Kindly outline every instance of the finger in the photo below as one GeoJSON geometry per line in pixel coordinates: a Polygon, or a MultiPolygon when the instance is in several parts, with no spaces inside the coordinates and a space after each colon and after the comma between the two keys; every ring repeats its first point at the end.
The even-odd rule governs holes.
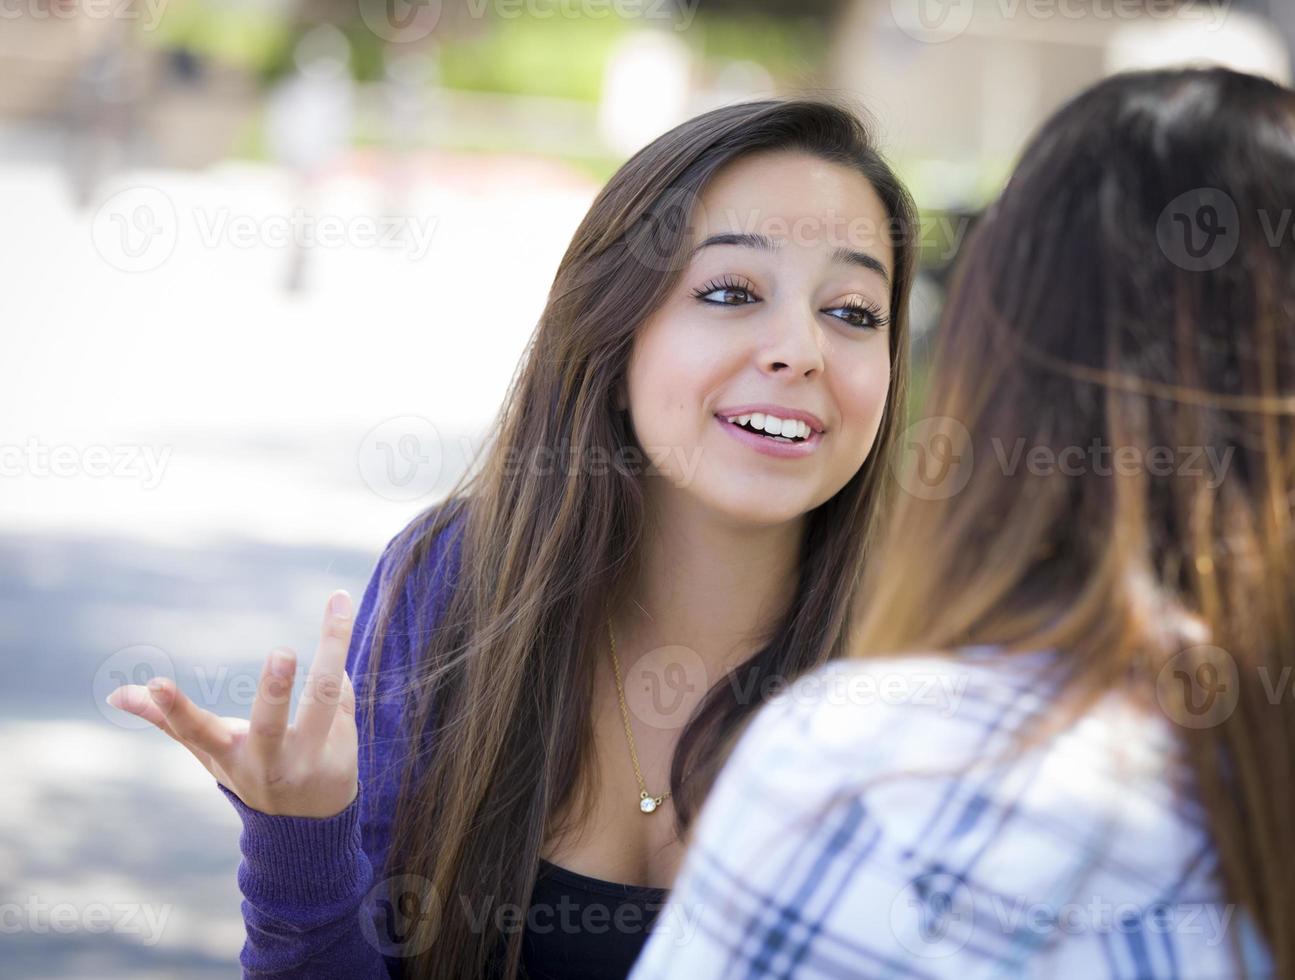
{"type": "Polygon", "coordinates": [[[346,591],[340,590],[331,594],[325,614],[319,643],[310,669],[297,718],[297,736],[303,748],[308,751],[322,749],[332,725],[345,684],[345,666],[351,639],[353,622],[351,597],[346,591]]]}
{"type": "Polygon", "coordinates": [[[174,682],[161,677],[155,677],[148,687],[134,684],[122,686],[109,695],[109,703],[144,719],[183,746],[210,772],[213,757],[229,747],[229,736],[221,719],[202,710],[189,700],[174,682]]]}
{"type": "Polygon", "coordinates": [[[153,700],[147,688],[143,685],[123,685],[110,693],[106,701],[111,705],[148,721],[168,736],[179,741],[174,731],[170,728],[162,711],[153,700]]]}
{"type": "Polygon", "coordinates": [[[122,685],[108,696],[107,702],[113,706],[142,718],[156,726],[172,738],[176,737],[166,721],[165,715],[153,700],[147,688],[143,685],[122,685]]]}
{"type": "Polygon", "coordinates": [[[349,673],[343,670],[343,684],[339,699],[337,711],[339,716],[346,717],[354,726],[356,719],[356,696],[349,673]]]}
{"type": "Polygon", "coordinates": [[[247,740],[247,750],[264,766],[271,764],[280,754],[289,722],[292,689],[296,668],[296,657],[293,651],[284,646],[273,650],[263,667],[257,693],[252,708],[247,740]]]}
{"type": "Polygon", "coordinates": [[[233,737],[228,727],[220,717],[196,705],[168,678],[158,677],[150,681],[147,689],[154,703],[177,738],[205,752],[217,763],[224,766],[233,745],[233,737]]]}

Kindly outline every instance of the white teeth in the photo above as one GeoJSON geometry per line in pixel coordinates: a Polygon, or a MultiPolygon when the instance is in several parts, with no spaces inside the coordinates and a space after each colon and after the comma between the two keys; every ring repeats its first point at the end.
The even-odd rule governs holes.
{"type": "Polygon", "coordinates": [[[775,437],[809,439],[812,433],[810,425],[802,420],[792,419],[783,419],[763,413],[757,412],[729,417],[728,421],[736,425],[747,426],[775,437]]]}

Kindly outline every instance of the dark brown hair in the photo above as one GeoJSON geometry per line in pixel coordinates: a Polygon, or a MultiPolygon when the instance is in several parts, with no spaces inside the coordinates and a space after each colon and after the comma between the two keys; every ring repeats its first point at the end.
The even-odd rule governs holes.
{"type": "Polygon", "coordinates": [[[1295,781],[1295,710],[1270,698],[1264,687],[1295,667],[1295,238],[1270,233],[1295,204],[1295,93],[1260,78],[1214,69],[1131,73],[1104,80],[1063,107],[1031,142],[1002,195],[971,235],[948,302],[923,415],[941,439],[946,485],[910,484],[871,559],[854,653],[865,656],[989,646],[1062,652],[1061,705],[1048,724],[1067,725],[1108,692],[1119,690],[1176,721],[1217,848],[1227,891],[1254,919],[1284,977],[1295,968],[1295,781]],[[1235,670],[1211,718],[1198,719],[1211,670],[1235,670]],[[1076,467],[1074,452],[1096,446],[1124,452],[1125,466],[1097,457],[1076,467]],[[1071,466],[1005,466],[1016,447],[1071,466]]]}
{"type": "MultiPolygon", "coordinates": [[[[473,927],[463,909],[489,902],[528,905],[542,847],[557,820],[581,820],[577,800],[592,738],[591,704],[595,657],[605,650],[605,618],[631,578],[642,528],[644,474],[629,467],[531,466],[538,450],[558,451],[549,459],[622,459],[635,442],[626,414],[615,407],[636,331],[669,294],[682,271],[694,202],[718,168],[748,153],[792,149],[850,167],[867,179],[887,208],[893,251],[888,401],[872,453],[843,489],[808,515],[795,596],[766,646],[711,690],[682,733],[669,780],[681,834],[692,819],[739,727],[759,705],[768,680],[784,680],[841,653],[850,599],[888,492],[884,475],[904,416],[907,363],[907,300],[918,238],[917,215],[908,194],[877,152],[858,110],[828,98],[749,101],[708,111],[672,129],[632,156],[597,195],[562,259],[527,355],[504,406],[482,467],[465,478],[447,502],[407,526],[389,595],[400,595],[404,579],[451,524],[461,558],[452,593],[437,627],[423,640],[402,721],[411,731],[430,734],[428,764],[412,758],[402,778],[387,875],[416,874],[433,884],[440,912],[410,937],[408,967],[421,977],[478,978],[498,955],[509,978],[518,974],[522,936],[473,927]]],[[[371,669],[377,672],[388,602],[380,604],[371,669]]]]}

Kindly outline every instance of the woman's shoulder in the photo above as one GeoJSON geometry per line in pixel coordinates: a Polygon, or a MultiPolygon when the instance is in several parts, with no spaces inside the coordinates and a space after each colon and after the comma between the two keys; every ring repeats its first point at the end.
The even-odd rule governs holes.
{"type": "Polygon", "coordinates": [[[404,685],[428,634],[442,623],[458,572],[460,552],[459,543],[465,517],[463,508],[452,501],[425,510],[408,522],[384,546],[375,563],[356,612],[347,666],[359,694],[369,683],[392,689],[404,685]],[[380,649],[380,670],[374,670],[375,650],[380,649]]]}
{"type": "Polygon", "coordinates": [[[1163,717],[1113,696],[1024,751],[1009,754],[1024,722],[1052,712],[1066,661],[1051,652],[1009,656],[986,650],[830,662],[774,694],[746,729],[701,810],[674,899],[684,911],[700,907],[711,937],[688,955],[718,966],[754,950],[762,959],[798,936],[797,955],[806,972],[871,973],[882,964],[916,964],[910,975],[962,977],[1015,974],[1028,963],[1034,975],[1237,976],[1226,939],[1238,927],[1217,876],[1217,858],[1197,802],[1174,786],[1174,738],[1163,717]]]}
{"type": "Polygon", "coordinates": [[[403,597],[425,600],[441,586],[448,585],[457,574],[462,533],[466,518],[466,500],[451,499],[426,509],[405,524],[384,546],[376,564],[374,578],[384,585],[393,582],[397,576],[403,576],[403,597]]]}
{"type": "Polygon", "coordinates": [[[463,528],[467,512],[462,500],[450,500],[426,509],[410,520],[384,545],[376,561],[361,605],[373,621],[382,620],[388,624],[388,631],[400,639],[411,638],[434,627],[444,613],[458,576],[463,528]]]}
{"type": "MultiPolygon", "coordinates": [[[[1059,699],[1068,664],[1064,655],[1052,649],[1010,654],[994,647],[971,647],[956,651],[833,660],[793,680],[774,693],[752,723],[752,738],[781,742],[794,733],[796,744],[827,759],[840,759],[857,768],[863,760],[920,761],[930,756],[957,761],[981,758],[1029,732],[1032,723],[1049,721],[1059,709],[1059,699]]],[[[1147,708],[1123,692],[1112,692],[1041,744],[1051,750],[1067,740],[1081,742],[1091,749],[1115,751],[1124,766],[1159,766],[1179,748],[1173,728],[1164,714],[1147,708]],[[1138,734],[1137,746],[1127,743],[1131,732],[1138,734]]]]}
{"type": "MultiPolygon", "coordinates": [[[[1116,694],[1102,700],[1072,723],[1021,747],[1029,722],[1050,720],[1064,663],[1055,652],[1002,655],[989,649],[831,662],[797,679],[762,708],[739,742],[721,778],[734,811],[750,810],[750,799],[773,798],[786,815],[815,819],[830,808],[855,807],[900,848],[947,857],[989,847],[1009,860],[1051,866],[1058,850],[1092,859],[1098,867],[1172,890],[1186,863],[1209,853],[1208,834],[1200,804],[1190,791],[1180,744],[1166,718],[1116,694]]],[[[1197,871],[1208,874],[1209,860],[1197,871]]]]}
{"type": "Polygon", "coordinates": [[[1060,660],[1052,651],[1006,655],[985,646],[952,653],[920,653],[883,657],[833,660],[790,681],[773,693],[751,724],[744,741],[777,744],[815,755],[821,762],[838,761],[856,770],[869,764],[923,761],[931,754],[955,762],[983,752],[996,735],[1001,737],[1051,706],[1060,660]]]}

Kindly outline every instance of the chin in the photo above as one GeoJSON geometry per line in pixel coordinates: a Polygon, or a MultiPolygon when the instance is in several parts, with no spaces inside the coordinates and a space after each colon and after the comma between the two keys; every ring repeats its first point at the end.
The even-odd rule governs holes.
{"type": "Polygon", "coordinates": [[[728,521],[754,527],[768,527],[781,525],[798,519],[820,503],[813,494],[805,490],[789,490],[780,493],[766,481],[749,483],[744,487],[727,486],[723,488],[694,488],[694,492],[709,508],[728,521]]]}

